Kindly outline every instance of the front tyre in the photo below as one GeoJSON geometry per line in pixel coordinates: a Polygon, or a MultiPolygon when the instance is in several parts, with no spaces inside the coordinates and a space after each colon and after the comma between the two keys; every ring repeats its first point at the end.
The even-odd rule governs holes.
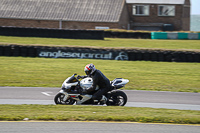
{"type": "Polygon", "coordinates": [[[116,91],[112,91],[110,94],[110,96],[106,104],[108,105],[106,106],[124,106],[127,102],[127,95],[122,91],[118,90],[116,91]]]}
{"type": "Polygon", "coordinates": [[[69,105],[73,105],[75,102],[75,100],[70,98],[65,101],[63,101],[63,100],[65,96],[64,94],[60,93],[59,93],[55,96],[54,100],[55,104],[69,105]]]}

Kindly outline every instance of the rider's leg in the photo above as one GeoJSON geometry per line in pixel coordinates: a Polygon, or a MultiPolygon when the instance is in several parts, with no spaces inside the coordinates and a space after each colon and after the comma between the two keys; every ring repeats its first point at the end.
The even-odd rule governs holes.
{"type": "Polygon", "coordinates": [[[100,102],[98,101],[102,100],[102,95],[109,91],[109,89],[103,88],[99,89],[96,93],[93,94],[92,98],[94,101],[95,102],[100,102]]]}

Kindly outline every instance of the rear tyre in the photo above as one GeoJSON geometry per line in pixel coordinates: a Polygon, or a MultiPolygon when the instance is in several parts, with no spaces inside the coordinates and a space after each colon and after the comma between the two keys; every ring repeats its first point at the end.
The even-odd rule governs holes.
{"type": "Polygon", "coordinates": [[[63,100],[65,96],[64,94],[60,93],[59,93],[55,96],[54,100],[55,104],[68,105],[73,105],[75,102],[75,100],[70,98],[68,100],[64,101],[63,100]]]}
{"type": "Polygon", "coordinates": [[[118,90],[116,91],[112,91],[109,98],[108,99],[107,103],[106,101],[107,106],[124,106],[127,102],[127,95],[122,91],[118,90]]]}

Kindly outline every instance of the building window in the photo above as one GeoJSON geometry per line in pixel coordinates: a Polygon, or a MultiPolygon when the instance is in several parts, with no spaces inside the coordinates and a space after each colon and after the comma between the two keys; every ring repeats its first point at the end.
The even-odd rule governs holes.
{"type": "Polygon", "coordinates": [[[145,16],[149,15],[149,5],[134,5],[133,8],[133,15],[138,15],[145,16]]]}
{"type": "Polygon", "coordinates": [[[175,16],[175,6],[167,5],[159,5],[158,8],[158,16],[175,16]]]}

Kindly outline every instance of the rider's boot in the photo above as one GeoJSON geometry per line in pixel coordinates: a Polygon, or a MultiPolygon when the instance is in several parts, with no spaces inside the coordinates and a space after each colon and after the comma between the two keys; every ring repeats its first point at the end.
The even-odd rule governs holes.
{"type": "Polygon", "coordinates": [[[93,103],[94,105],[98,105],[99,101],[100,100],[94,100],[93,103]]]}
{"type": "Polygon", "coordinates": [[[102,105],[106,103],[107,102],[107,98],[103,95],[101,100],[100,101],[100,105],[102,105]]]}

